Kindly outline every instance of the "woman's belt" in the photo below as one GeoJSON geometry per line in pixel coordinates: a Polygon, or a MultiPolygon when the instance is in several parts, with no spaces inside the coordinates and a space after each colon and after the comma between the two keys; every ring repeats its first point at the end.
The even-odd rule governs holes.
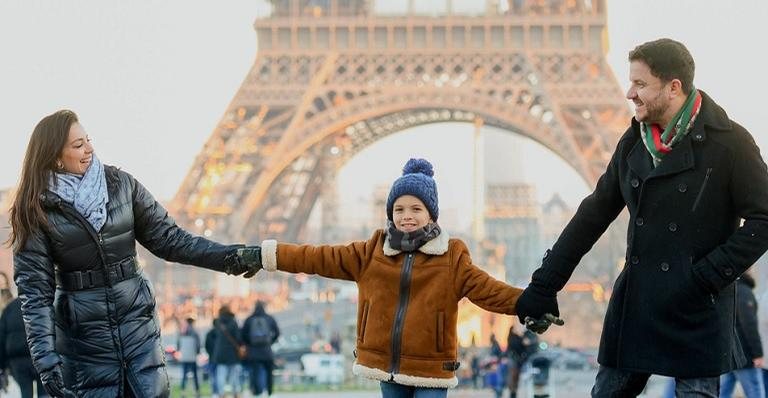
{"type": "Polygon", "coordinates": [[[64,272],[56,272],[57,285],[64,290],[72,291],[75,290],[83,290],[111,285],[134,277],[139,274],[139,267],[135,260],[135,257],[131,256],[118,262],[107,265],[106,270],[102,269],[82,271],[64,272]]]}

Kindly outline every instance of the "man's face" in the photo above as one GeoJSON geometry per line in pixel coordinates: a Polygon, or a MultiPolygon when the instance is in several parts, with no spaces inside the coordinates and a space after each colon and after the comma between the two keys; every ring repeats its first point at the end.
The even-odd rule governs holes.
{"type": "Polygon", "coordinates": [[[625,97],[635,104],[635,117],[637,121],[653,124],[660,124],[663,129],[666,125],[670,106],[669,84],[652,75],[651,71],[647,64],[638,60],[630,62],[630,72],[629,76],[631,85],[625,97]]]}

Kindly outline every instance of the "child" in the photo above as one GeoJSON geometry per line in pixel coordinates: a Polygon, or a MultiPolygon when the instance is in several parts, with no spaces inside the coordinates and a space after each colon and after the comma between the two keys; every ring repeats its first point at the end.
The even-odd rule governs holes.
{"type": "Polygon", "coordinates": [[[431,163],[423,159],[409,159],[403,170],[403,175],[394,182],[387,200],[388,229],[375,231],[369,240],[353,242],[347,245],[321,246],[278,244],[273,240],[263,241],[262,256],[264,270],[314,274],[331,278],[355,281],[359,289],[355,374],[379,381],[383,397],[447,397],[447,389],[458,384],[455,372],[458,367],[456,327],[459,301],[464,297],[488,311],[515,316],[515,304],[522,290],[495,279],[473,264],[466,246],[460,239],[452,239],[438,225],[438,196],[431,163]]]}

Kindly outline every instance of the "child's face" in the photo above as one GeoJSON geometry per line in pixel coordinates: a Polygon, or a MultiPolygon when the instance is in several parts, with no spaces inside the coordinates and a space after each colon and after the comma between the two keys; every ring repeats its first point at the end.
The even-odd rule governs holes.
{"type": "Polygon", "coordinates": [[[432,221],[429,213],[423,202],[417,197],[410,195],[404,195],[397,198],[393,205],[393,221],[397,229],[404,232],[412,232],[425,226],[432,221]]]}

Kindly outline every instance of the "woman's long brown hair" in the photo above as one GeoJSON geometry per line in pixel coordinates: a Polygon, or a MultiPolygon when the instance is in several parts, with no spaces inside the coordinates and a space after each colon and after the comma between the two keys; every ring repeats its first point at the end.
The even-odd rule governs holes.
{"type": "Polygon", "coordinates": [[[20,180],[10,212],[11,231],[8,243],[13,246],[15,252],[22,250],[29,238],[39,229],[47,229],[48,225],[47,219],[41,203],[41,195],[47,190],[51,173],[57,169],[57,161],[68,139],[70,127],[79,120],[74,112],[67,110],[60,110],[42,119],[35,127],[27,147],[22,169],[20,180]]]}

